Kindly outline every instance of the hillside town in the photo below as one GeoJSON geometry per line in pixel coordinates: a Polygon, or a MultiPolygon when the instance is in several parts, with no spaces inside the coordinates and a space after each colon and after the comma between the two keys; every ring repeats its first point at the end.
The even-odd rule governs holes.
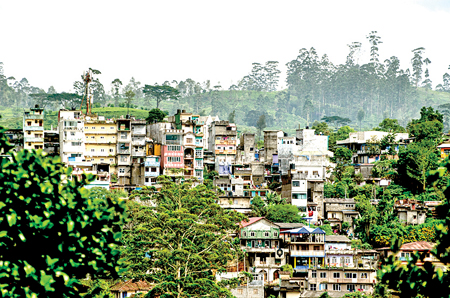
{"type": "MultiPolygon", "coordinates": [[[[222,208],[239,212],[250,217],[239,224],[239,234],[234,235],[245,254],[245,259],[228,263],[227,272],[216,273],[217,281],[237,278],[242,271],[251,272],[253,279],[230,290],[235,297],[312,297],[318,297],[326,291],[332,297],[341,297],[346,293],[356,292],[373,293],[377,278],[378,262],[380,258],[394,253],[388,247],[376,249],[355,246],[354,220],[360,216],[354,198],[332,198],[324,196],[324,184],[331,176],[336,166],[331,160],[333,153],[328,147],[328,136],[319,134],[307,127],[297,129],[292,137],[280,130],[265,130],[262,135],[263,143],[258,146],[256,134],[241,132],[235,124],[214,116],[200,116],[183,110],[154,123],[128,115],[113,120],[94,114],[87,115],[80,110],[59,110],[58,126],[44,131],[44,110],[36,106],[23,114],[23,130],[7,130],[5,134],[16,151],[23,149],[43,149],[47,154],[60,157],[65,166],[72,169],[70,179],[79,179],[84,174],[92,174],[96,179],[87,188],[121,189],[129,193],[147,187],[159,189],[158,176],[164,175],[176,182],[191,181],[201,184],[208,173],[214,173],[213,185],[218,197],[217,202],[222,208]],[[276,194],[287,203],[296,207],[303,220],[297,223],[273,222],[264,217],[252,217],[252,201],[256,196],[265,200],[270,194],[276,194]],[[326,223],[334,230],[329,235],[320,227],[326,223]]],[[[380,131],[363,131],[349,134],[349,138],[336,143],[353,151],[352,161],[356,172],[362,175],[361,185],[368,183],[384,187],[390,185],[390,180],[373,177],[371,168],[383,152],[374,153],[369,150],[370,142],[385,137],[389,133],[380,131]]],[[[393,208],[399,221],[406,225],[422,224],[438,202],[421,202],[414,200],[398,200],[393,208]]],[[[111,288],[117,297],[130,297],[135,293],[148,291],[152,286],[145,282],[128,280],[111,288]]],[[[434,243],[420,241],[402,245],[399,260],[406,260],[416,251],[432,251],[434,243]]],[[[395,151],[411,142],[408,133],[398,133],[395,137],[395,151]]],[[[442,143],[439,147],[444,158],[450,146],[442,143]]],[[[438,260],[430,256],[431,262],[438,264],[438,260]]],[[[370,204],[377,205],[377,199],[370,204]]]]}

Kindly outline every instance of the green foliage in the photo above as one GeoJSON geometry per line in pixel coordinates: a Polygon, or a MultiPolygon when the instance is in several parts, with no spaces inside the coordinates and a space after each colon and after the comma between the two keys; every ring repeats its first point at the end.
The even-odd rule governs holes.
{"type": "Polygon", "coordinates": [[[398,120],[396,119],[385,118],[379,125],[379,126],[374,128],[373,130],[377,131],[381,131],[395,133],[404,133],[406,132],[405,128],[401,126],[398,124],[398,120]]]}
{"type": "Polygon", "coordinates": [[[325,291],[325,292],[320,295],[319,298],[330,298],[332,297],[328,294],[329,293],[325,291]]]}
{"type": "Polygon", "coordinates": [[[296,206],[289,204],[282,204],[280,205],[269,205],[267,209],[267,213],[266,218],[274,222],[296,223],[305,222],[301,216],[300,217],[298,209],[296,206]]]}
{"type": "Polygon", "coordinates": [[[265,217],[267,214],[267,210],[265,202],[263,201],[261,197],[257,196],[255,196],[251,201],[252,216],[259,217],[265,217]]]}
{"type": "MultiPolygon", "coordinates": [[[[124,208],[119,200],[110,198],[104,199],[89,197],[89,192],[82,187],[94,178],[83,176],[82,181],[66,180],[72,171],[59,162],[59,157],[46,157],[42,151],[23,151],[1,159],[0,188],[0,196],[3,200],[0,204],[0,218],[4,219],[0,224],[0,253],[1,257],[0,268],[0,289],[4,297],[78,297],[78,279],[84,278],[88,274],[94,278],[117,277],[118,246],[121,233],[114,233],[111,228],[122,223],[124,208]]],[[[0,150],[8,151],[9,147],[5,140],[4,135],[0,133],[0,150]]]]}
{"type": "Polygon", "coordinates": [[[166,113],[157,108],[154,108],[148,112],[148,116],[146,119],[149,124],[156,122],[161,122],[167,115],[166,113]]]}
{"type": "MultiPolygon", "coordinates": [[[[216,194],[202,185],[194,187],[189,183],[177,184],[161,178],[160,183],[164,184],[161,191],[138,203],[133,200],[128,201],[130,224],[123,227],[123,236],[122,256],[124,264],[124,275],[129,278],[145,280],[155,285],[150,294],[165,297],[185,297],[189,296],[202,297],[206,296],[223,297],[232,297],[230,292],[221,285],[216,283],[213,271],[224,271],[229,261],[243,256],[239,244],[232,241],[229,235],[233,232],[237,232],[239,222],[245,217],[237,212],[225,210],[215,203],[217,199],[216,194]]],[[[137,192],[133,197],[139,196],[137,192]]]]}
{"type": "Polygon", "coordinates": [[[160,102],[170,100],[178,100],[180,97],[179,91],[176,89],[170,86],[164,85],[145,85],[142,91],[146,96],[151,97],[155,99],[157,104],[156,107],[158,110],[160,102]]]}
{"type": "Polygon", "coordinates": [[[294,270],[291,264],[286,264],[281,266],[281,271],[290,272],[290,276],[292,277],[294,272],[294,270]]]}
{"type": "Polygon", "coordinates": [[[421,116],[420,119],[414,119],[408,124],[407,129],[411,136],[414,137],[416,142],[425,141],[429,141],[438,144],[442,138],[443,124],[443,115],[436,110],[436,111],[431,107],[422,107],[420,113],[421,116]]]}

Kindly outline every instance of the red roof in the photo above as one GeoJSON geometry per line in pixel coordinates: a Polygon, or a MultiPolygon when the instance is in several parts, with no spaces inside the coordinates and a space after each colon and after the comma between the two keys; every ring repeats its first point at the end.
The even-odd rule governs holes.
{"type": "Polygon", "coordinates": [[[402,245],[400,249],[400,250],[405,251],[405,250],[410,251],[429,251],[433,249],[435,245],[434,243],[423,241],[416,241],[418,242],[407,243],[402,245]]]}
{"type": "Polygon", "coordinates": [[[250,225],[264,218],[265,217],[251,217],[247,220],[249,221],[241,221],[240,223],[240,227],[242,228],[250,225]]]}
{"type": "Polygon", "coordinates": [[[124,282],[120,282],[114,285],[110,290],[113,291],[123,292],[132,291],[147,291],[151,289],[152,288],[150,284],[149,284],[145,281],[138,281],[132,282],[134,281],[130,279],[130,280],[124,282]]]}

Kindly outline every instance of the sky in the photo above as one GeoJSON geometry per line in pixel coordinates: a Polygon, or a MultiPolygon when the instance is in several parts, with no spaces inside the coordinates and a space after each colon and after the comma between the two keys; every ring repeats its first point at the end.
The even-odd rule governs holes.
{"type": "MultiPolygon", "coordinates": [[[[363,43],[362,63],[368,62],[369,46],[366,37],[371,31],[377,31],[383,42],[380,46],[380,62],[394,55],[400,59],[402,68],[409,68],[413,49],[423,46],[426,50],[424,56],[430,59],[429,71],[434,86],[442,82],[442,75],[447,71],[450,64],[450,0],[313,0],[272,1],[232,0],[214,0],[116,1],[112,0],[74,1],[19,0],[15,1],[0,0],[0,62],[3,62],[5,75],[15,77],[18,81],[25,76],[31,85],[47,90],[52,85],[60,92],[70,92],[74,81],[79,80],[82,73],[89,68],[98,69],[103,73],[98,76],[108,92],[111,87],[110,83],[117,77],[126,85],[132,76],[143,85],[190,78],[197,81],[211,80],[211,86],[219,84],[225,89],[249,73],[253,62],[279,61],[283,74],[286,69],[285,64],[296,58],[300,49],[314,47],[320,55],[327,54],[334,64],[343,63],[348,53],[348,44],[357,41],[363,43]]],[[[286,75],[281,78],[282,87],[286,75]]]]}

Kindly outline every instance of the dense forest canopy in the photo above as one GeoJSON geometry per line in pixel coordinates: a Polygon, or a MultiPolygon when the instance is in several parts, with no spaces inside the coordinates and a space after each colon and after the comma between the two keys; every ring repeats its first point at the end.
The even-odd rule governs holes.
{"type": "MultiPolygon", "coordinates": [[[[400,126],[405,126],[411,119],[419,116],[419,107],[430,106],[439,110],[444,116],[445,129],[449,129],[450,105],[450,73],[443,74],[442,82],[435,82],[434,91],[428,67],[432,60],[427,55],[424,46],[411,50],[411,68],[402,69],[398,58],[393,56],[383,61],[379,60],[379,52],[383,45],[382,39],[375,30],[366,35],[370,48],[367,64],[360,64],[362,42],[354,42],[348,45],[348,54],[343,64],[334,64],[325,53],[320,57],[315,48],[301,48],[297,56],[287,63],[285,89],[279,90],[281,73],[278,61],[268,61],[264,63],[253,63],[248,74],[226,90],[219,84],[214,85],[208,80],[204,82],[197,82],[189,78],[183,81],[166,81],[161,83],[143,84],[133,77],[127,85],[117,78],[106,87],[100,82],[101,72],[96,70],[96,75],[90,87],[94,100],[94,107],[127,107],[150,110],[158,106],[167,113],[172,113],[181,108],[202,115],[217,115],[222,119],[232,118],[244,131],[258,131],[268,128],[284,129],[289,132],[300,126],[312,125],[316,121],[323,121],[337,116],[349,120],[348,125],[356,129],[372,129],[386,118],[397,119],[400,126]],[[166,88],[175,94],[159,97],[149,90],[163,90],[166,88]],[[131,103],[125,94],[131,94],[135,95],[131,103]]],[[[18,79],[7,76],[7,72],[0,61],[0,104],[7,119],[21,116],[22,109],[39,104],[47,110],[55,111],[62,107],[79,107],[85,87],[83,80],[75,81],[71,93],[58,93],[52,86],[46,91],[41,88],[32,86],[26,78],[18,79]]],[[[340,124],[331,122],[336,129],[340,124]]],[[[14,126],[15,121],[11,121],[8,126],[14,126]]]]}

